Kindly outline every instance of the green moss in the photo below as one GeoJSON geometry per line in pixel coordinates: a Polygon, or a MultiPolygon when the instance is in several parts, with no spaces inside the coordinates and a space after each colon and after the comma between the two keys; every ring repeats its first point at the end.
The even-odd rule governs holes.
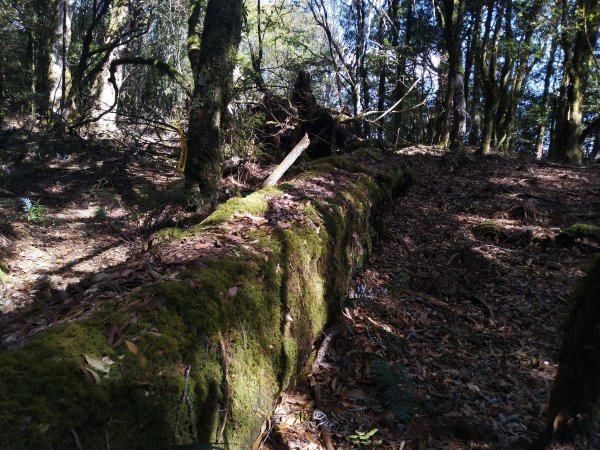
{"type": "Polygon", "coordinates": [[[381,151],[381,150],[385,149],[386,145],[384,141],[377,139],[363,139],[365,140],[353,142],[347,145],[344,149],[345,152],[350,153],[354,152],[359,151],[365,152],[371,158],[376,160],[380,160],[381,156],[377,150],[381,151]]]}
{"type": "Polygon", "coordinates": [[[507,236],[504,230],[498,223],[491,221],[485,221],[478,224],[472,226],[472,231],[474,235],[478,238],[482,239],[486,239],[494,241],[498,241],[502,240],[507,236]]]}
{"type": "Polygon", "coordinates": [[[562,244],[568,244],[573,243],[577,239],[588,239],[600,243],[600,227],[594,225],[588,224],[574,224],[563,231],[557,236],[557,241],[562,244]]]}
{"type": "MultiPolygon", "coordinates": [[[[303,220],[292,221],[289,228],[256,227],[247,231],[247,240],[252,243],[252,251],[239,247],[235,257],[222,257],[217,260],[202,260],[203,270],[189,266],[178,280],[160,281],[137,292],[113,310],[106,304],[101,318],[55,328],[31,339],[22,351],[0,353],[0,429],[9,430],[0,448],[73,448],[75,433],[84,448],[105,448],[108,437],[112,449],[142,448],[161,449],[177,444],[216,442],[226,417],[224,438],[230,448],[249,449],[264,420],[270,415],[276,393],[290,385],[312,351],[312,345],[327,323],[338,314],[351,272],[362,263],[370,247],[369,229],[374,207],[387,198],[403,179],[401,172],[391,172],[389,177],[374,179],[375,173],[337,158],[327,162],[331,167],[355,173],[351,176],[340,174],[334,195],[297,205],[303,220]],[[99,385],[87,383],[80,369],[86,353],[110,358],[115,363],[99,385]],[[115,325],[122,329],[128,324],[123,337],[131,343],[112,347],[107,340],[108,331],[115,325]],[[187,385],[187,398],[181,397],[187,385]]],[[[269,199],[295,186],[293,181],[277,189],[261,190],[243,199],[231,199],[198,227],[188,230],[171,229],[166,239],[179,239],[227,222],[236,214],[258,215],[268,213],[269,199]]],[[[304,183],[310,175],[301,176],[304,183]]]]}

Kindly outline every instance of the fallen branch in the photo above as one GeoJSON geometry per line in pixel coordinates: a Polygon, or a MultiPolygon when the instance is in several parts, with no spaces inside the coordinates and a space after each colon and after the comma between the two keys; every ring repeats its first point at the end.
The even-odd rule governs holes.
{"type": "Polygon", "coordinates": [[[262,188],[270,187],[276,184],[279,180],[304,151],[308,148],[310,144],[310,140],[307,132],[299,142],[286,157],[275,169],[269,177],[263,182],[262,188]]]}

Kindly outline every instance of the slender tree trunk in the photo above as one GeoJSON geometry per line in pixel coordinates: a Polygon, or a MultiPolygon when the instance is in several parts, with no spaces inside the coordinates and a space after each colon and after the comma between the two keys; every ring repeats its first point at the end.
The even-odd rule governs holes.
{"type": "Polygon", "coordinates": [[[555,35],[552,35],[548,63],[547,63],[544,81],[544,86],[541,104],[541,116],[540,123],[538,124],[535,148],[535,154],[537,159],[542,159],[543,155],[543,145],[546,132],[546,128],[548,121],[548,115],[549,97],[551,82],[554,71],[554,64],[558,41],[555,35]]]}
{"type": "MultiPolygon", "coordinates": [[[[353,4],[356,14],[356,23],[357,29],[355,55],[357,66],[357,85],[360,84],[360,90],[357,92],[358,102],[361,106],[359,111],[367,111],[370,106],[370,99],[368,75],[366,64],[367,35],[366,18],[367,12],[364,0],[353,0],[353,4]]],[[[368,136],[370,132],[370,128],[366,122],[361,127],[361,135],[368,136]]],[[[358,109],[356,114],[359,114],[358,109]]]]}
{"type": "MultiPolygon", "coordinates": [[[[475,16],[471,39],[470,54],[467,58],[467,67],[474,67],[470,71],[473,75],[473,86],[470,95],[470,107],[471,127],[468,140],[470,145],[476,145],[480,142],[481,120],[481,71],[479,65],[481,59],[477,56],[481,54],[481,37],[480,37],[482,18],[482,7],[476,3],[475,8],[475,16]]],[[[467,89],[470,77],[466,76],[465,83],[465,98],[469,99],[469,90],[467,89]]]]}
{"type": "Polygon", "coordinates": [[[50,87],[50,100],[51,109],[54,114],[62,116],[64,111],[69,72],[67,64],[67,59],[71,36],[73,9],[74,0],[58,0],[56,7],[56,19],[54,33],[54,39],[52,47],[52,57],[49,69],[50,87]]]}
{"type": "Polygon", "coordinates": [[[32,115],[32,119],[36,120],[38,114],[46,114],[48,110],[49,100],[49,67],[51,56],[51,46],[54,28],[54,22],[55,2],[46,0],[34,0],[31,9],[32,15],[31,22],[33,25],[33,29],[29,31],[27,56],[28,66],[31,70],[32,82],[32,94],[33,104],[31,109],[32,115]]]}
{"type": "Polygon", "coordinates": [[[451,149],[458,149],[463,143],[466,132],[466,121],[467,117],[466,108],[466,101],[464,93],[464,88],[463,75],[459,69],[458,73],[454,77],[453,117],[453,124],[451,136],[451,149]]]}
{"type": "Polygon", "coordinates": [[[531,47],[531,43],[535,28],[536,18],[541,13],[542,4],[542,0],[535,0],[530,6],[526,13],[525,19],[528,25],[521,43],[520,44],[519,58],[515,76],[513,80],[508,98],[508,103],[502,120],[499,126],[498,140],[497,145],[502,146],[505,150],[509,150],[511,145],[510,139],[510,135],[515,116],[522,97],[524,87],[531,70],[537,63],[540,58],[535,58],[531,63],[529,62],[532,51],[531,47]]]}
{"type": "MultiPolygon", "coordinates": [[[[402,48],[399,48],[399,44],[398,29],[396,32],[396,47],[398,55],[398,60],[396,74],[395,87],[393,93],[392,104],[394,104],[406,95],[408,79],[407,68],[408,57],[412,54],[411,46],[413,38],[413,27],[414,5],[414,0],[406,0],[404,25],[405,31],[402,48]]],[[[394,129],[400,129],[405,116],[399,111],[394,114],[393,119],[394,129]]],[[[398,20],[394,26],[399,28],[400,24],[398,20]]],[[[399,3],[397,1],[396,14],[399,3]]]]}
{"type": "Polygon", "coordinates": [[[208,0],[198,59],[198,66],[190,112],[189,124],[187,136],[188,149],[185,172],[187,190],[192,194],[198,191],[201,196],[208,199],[215,193],[221,176],[221,160],[220,145],[222,121],[232,95],[233,73],[241,37],[243,6],[243,0],[208,0]]]}
{"type": "Polygon", "coordinates": [[[462,142],[466,129],[466,104],[464,96],[464,73],[461,50],[461,33],[464,14],[465,0],[443,0],[443,9],[438,14],[438,19],[444,31],[444,37],[448,58],[447,82],[444,100],[444,108],[441,119],[441,127],[438,144],[444,148],[458,148],[462,142]]]}
{"type": "MultiPolygon", "coordinates": [[[[497,87],[496,91],[497,95],[497,106],[495,110],[493,126],[493,139],[495,148],[500,149],[502,142],[502,126],[503,120],[507,112],[511,94],[510,89],[513,70],[515,59],[513,52],[504,52],[503,63],[500,70],[499,79],[496,83],[497,87]]],[[[514,42],[514,37],[512,25],[513,9],[513,0],[506,0],[506,5],[504,25],[504,33],[503,40],[510,42],[514,42]]]]}
{"type": "Polygon", "coordinates": [[[594,58],[594,52],[600,24],[600,6],[596,0],[578,0],[575,9],[572,13],[574,17],[570,25],[576,29],[574,38],[571,40],[568,35],[567,16],[569,14],[567,1],[563,0],[563,36],[562,43],[564,55],[564,73],[561,88],[555,128],[552,137],[549,152],[549,156],[554,159],[563,159],[576,163],[580,163],[583,157],[580,138],[584,104],[583,102],[587,81],[594,58]]]}
{"type": "Polygon", "coordinates": [[[257,43],[255,48],[251,40],[249,41],[250,49],[250,55],[253,73],[254,81],[259,91],[265,93],[267,92],[262,72],[263,48],[262,12],[261,4],[261,0],[257,0],[257,43]]]}
{"type": "MultiPolygon", "coordinates": [[[[377,41],[380,48],[378,58],[379,56],[378,67],[379,76],[378,85],[378,100],[377,105],[378,111],[383,111],[385,107],[386,97],[386,87],[387,65],[387,61],[385,55],[385,27],[384,14],[380,14],[378,28],[377,41]]],[[[385,119],[383,116],[377,123],[377,133],[378,139],[383,139],[384,133],[384,125],[385,119]]]]}
{"type": "Polygon", "coordinates": [[[491,40],[488,35],[491,31],[491,23],[495,1],[489,0],[488,5],[488,14],[486,20],[485,32],[483,40],[481,61],[480,62],[480,67],[483,91],[484,107],[483,115],[482,132],[481,153],[486,154],[490,152],[494,133],[494,127],[495,121],[494,113],[497,107],[498,100],[496,75],[498,68],[498,50],[504,7],[504,2],[501,1],[497,8],[496,21],[491,40]]]}
{"type": "Polygon", "coordinates": [[[36,81],[35,58],[35,43],[34,38],[31,32],[27,32],[26,64],[30,77],[30,81],[31,97],[29,101],[29,110],[31,119],[35,121],[37,113],[36,90],[36,81]]]}

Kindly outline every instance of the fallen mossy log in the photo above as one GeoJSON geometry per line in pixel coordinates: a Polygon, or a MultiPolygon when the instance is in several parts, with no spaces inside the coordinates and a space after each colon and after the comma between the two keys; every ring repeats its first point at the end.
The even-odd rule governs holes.
{"type": "MultiPolygon", "coordinates": [[[[230,199],[199,225],[188,230],[172,230],[162,235],[170,236],[151,251],[152,262],[164,266],[153,283],[138,288],[117,300],[97,300],[97,313],[87,319],[51,328],[30,338],[21,350],[0,352],[0,449],[165,449],[192,444],[200,448],[252,449],[265,420],[270,417],[277,394],[290,384],[308,358],[321,332],[339,311],[352,273],[362,262],[370,246],[370,221],[376,208],[407,182],[407,177],[388,160],[373,161],[365,151],[342,158],[328,158],[313,169],[276,188],[263,189],[243,198],[230,199]]],[[[145,262],[121,267],[121,275],[132,279],[134,271],[150,271],[145,262]]]]}

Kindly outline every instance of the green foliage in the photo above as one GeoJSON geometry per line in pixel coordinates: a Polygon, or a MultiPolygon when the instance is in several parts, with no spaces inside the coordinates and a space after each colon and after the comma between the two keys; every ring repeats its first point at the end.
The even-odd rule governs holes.
{"type": "Polygon", "coordinates": [[[28,221],[34,223],[40,223],[44,220],[47,209],[45,206],[41,205],[39,201],[33,202],[28,198],[24,197],[20,199],[23,205],[24,210],[28,221]]]}
{"type": "Polygon", "coordinates": [[[498,241],[503,239],[507,236],[503,229],[500,225],[493,221],[485,221],[480,223],[473,226],[472,231],[475,236],[482,239],[486,239],[494,241],[498,241]]]}
{"type": "Polygon", "coordinates": [[[382,444],[382,439],[376,439],[373,437],[379,430],[376,428],[374,428],[367,432],[358,431],[354,434],[348,435],[347,434],[346,439],[351,443],[358,446],[359,449],[372,449],[382,444]]]}
{"type": "Polygon", "coordinates": [[[380,360],[372,363],[371,370],[374,380],[378,386],[385,405],[397,418],[404,421],[408,421],[414,413],[416,406],[410,387],[413,383],[411,376],[401,365],[380,360]]]}
{"type": "Polygon", "coordinates": [[[94,212],[94,218],[98,220],[105,220],[107,216],[106,210],[102,206],[98,206],[94,212]]]}
{"type": "Polygon", "coordinates": [[[559,244],[566,245],[572,244],[575,240],[580,239],[586,239],[600,243],[600,227],[594,225],[588,224],[574,224],[561,232],[557,237],[557,241],[559,244]]]}

